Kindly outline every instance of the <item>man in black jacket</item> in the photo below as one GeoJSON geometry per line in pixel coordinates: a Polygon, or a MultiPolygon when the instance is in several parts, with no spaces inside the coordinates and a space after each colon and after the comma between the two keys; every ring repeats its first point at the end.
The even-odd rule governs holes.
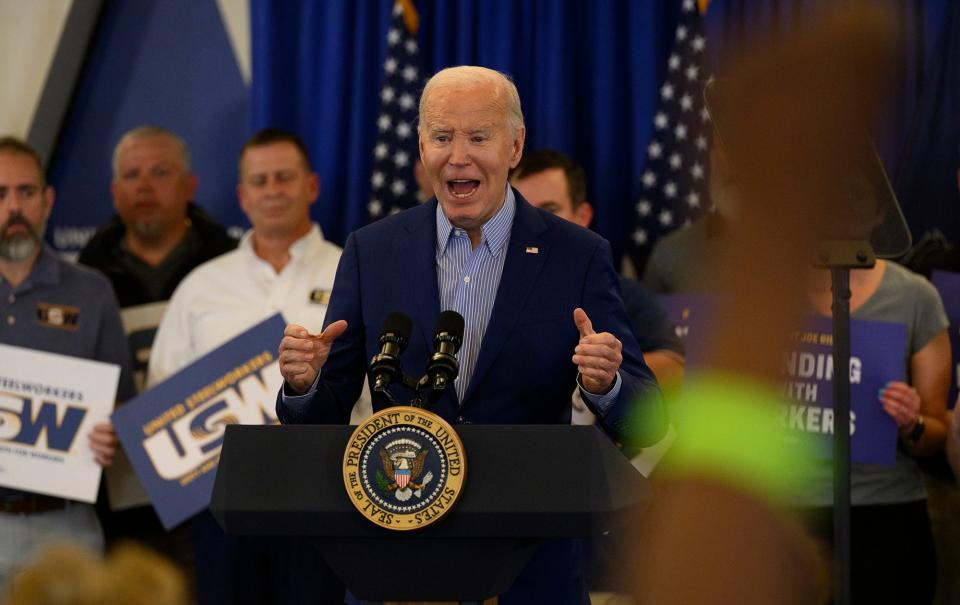
{"type": "MultiPolygon", "coordinates": [[[[125,133],[114,149],[111,191],[117,215],[99,229],[81,252],[78,262],[100,270],[109,278],[119,303],[134,362],[134,375],[138,390],[142,390],[153,339],[169,298],[181,280],[195,267],[236,247],[236,241],[204,211],[192,202],[198,180],[190,169],[190,155],[186,143],[173,132],[155,126],[141,126],[125,133]]],[[[188,527],[180,527],[167,534],[150,506],[129,467],[121,455],[107,478],[113,508],[124,507],[118,511],[100,509],[107,545],[121,538],[138,540],[173,558],[188,573],[192,572],[193,550],[188,527]]]]}
{"type": "Polygon", "coordinates": [[[168,130],[151,126],[142,126],[128,132],[121,138],[114,151],[111,191],[117,215],[99,229],[81,252],[78,262],[101,270],[112,282],[120,306],[123,310],[136,364],[138,387],[143,388],[142,378],[149,355],[149,347],[166,303],[183,277],[197,266],[236,247],[236,241],[202,209],[191,201],[197,186],[197,178],[190,170],[189,150],[181,138],[168,130]],[[131,326],[130,315],[152,315],[156,321],[133,321],[137,326],[131,326]]]}

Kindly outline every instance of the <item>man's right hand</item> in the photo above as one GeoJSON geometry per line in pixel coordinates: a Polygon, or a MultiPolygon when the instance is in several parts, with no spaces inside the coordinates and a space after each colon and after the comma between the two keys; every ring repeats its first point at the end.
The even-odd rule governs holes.
{"type": "Polygon", "coordinates": [[[280,371],[292,394],[303,395],[309,390],[327,359],[333,342],[347,329],[347,323],[344,319],[332,323],[319,335],[311,335],[304,327],[294,324],[287,325],[279,347],[279,357],[280,371]]]}

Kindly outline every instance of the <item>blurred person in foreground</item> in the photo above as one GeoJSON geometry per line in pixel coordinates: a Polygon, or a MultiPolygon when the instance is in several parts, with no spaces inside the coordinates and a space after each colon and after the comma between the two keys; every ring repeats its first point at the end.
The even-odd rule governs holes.
{"type": "MultiPolygon", "coordinates": [[[[717,604],[824,603],[830,593],[826,562],[790,514],[791,496],[811,486],[803,471],[812,452],[807,448],[789,448],[781,413],[784,353],[806,307],[805,289],[823,226],[829,225],[830,210],[840,204],[836,185],[851,180],[846,160],[858,153],[855,133],[866,132],[876,115],[875,99],[881,97],[885,57],[892,41],[893,21],[886,13],[858,4],[828,18],[812,31],[800,31],[784,47],[743,55],[731,73],[724,119],[718,129],[738,182],[743,212],[733,225],[721,262],[713,264],[714,287],[721,293],[708,357],[710,371],[690,378],[671,410],[678,437],[660,468],[658,496],[644,518],[635,595],[639,603],[664,605],[704,602],[717,604]]],[[[910,581],[899,574],[881,581],[910,581]]]]}
{"type": "Polygon", "coordinates": [[[17,574],[13,579],[3,602],[7,605],[186,605],[190,603],[184,579],[179,569],[160,555],[130,542],[120,542],[104,561],[87,551],[66,545],[54,545],[42,552],[34,563],[17,574]]]}
{"type": "MultiPolygon", "coordinates": [[[[54,189],[46,182],[39,154],[26,143],[10,136],[0,140],[0,322],[0,344],[110,363],[121,367],[116,399],[124,401],[133,395],[130,358],[115,298],[108,281],[96,271],[64,261],[42,241],[55,198],[54,189]]],[[[73,542],[99,553],[103,548],[104,540],[100,522],[90,504],[0,486],[0,588],[4,585],[12,573],[52,540],[73,542]]],[[[111,465],[117,446],[117,439],[110,423],[106,421],[97,424],[87,438],[96,462],[102,466],[111,465]]]]}

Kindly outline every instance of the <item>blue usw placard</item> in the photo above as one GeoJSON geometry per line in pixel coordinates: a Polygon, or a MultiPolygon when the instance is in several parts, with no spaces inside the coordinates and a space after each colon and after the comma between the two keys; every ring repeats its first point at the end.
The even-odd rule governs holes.
{"type": "Polygon", "coordinates": [[[206,508],[209,504],[225,428],[229,424],[276,424],[275,401],[281,383],[276,350],[286,324],[280,314],[276,314],[226,343],[117,409],[111,417],[115,430],[164,527],[170,529],[206,508]]]}

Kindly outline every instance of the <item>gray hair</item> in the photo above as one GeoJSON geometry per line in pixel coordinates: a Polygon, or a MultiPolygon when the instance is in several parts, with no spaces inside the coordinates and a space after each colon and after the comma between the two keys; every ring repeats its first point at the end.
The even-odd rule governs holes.
{"type": "Polygon", "coordinates": [[[509,76],[498,71],[478,66],[457,66],[443,69],[432,76],[426,84],[421,95],[419,107],[419,120],[418,129],[422,131],[425,123],[425,110],[429,95],[436,89],[442,87],[469,87],[486,84],[494,84],[494,95],[492,100],[495,105],[502,108],[506,113],[508,125],[516,137],[525,124],[519,95],[516,87],[509,76]]]}
{"type": "Polygon", "coordinates": [[[116,182],[119,177],[119,156],[122,148],[128,141],[159,137],[166,137],[173,141],[184,172],[189,174],[190,170],[191,158],[189,148],[184,140],[177,134],[165,128],[151,125],[142,125],[126,132],[117,143],[114,149],[112,159],[113,178],[116,182]]]}

